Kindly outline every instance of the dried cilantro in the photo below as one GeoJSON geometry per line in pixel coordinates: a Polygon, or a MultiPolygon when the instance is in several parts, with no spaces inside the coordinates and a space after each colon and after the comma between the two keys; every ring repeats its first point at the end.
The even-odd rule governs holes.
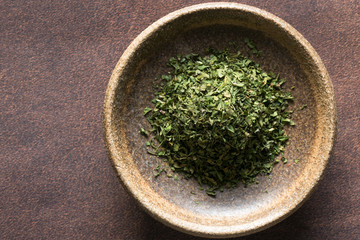
{"type": "MultiPolygon", "coordinates": [[[[217,190],[234,187],[241,183],[245,185],[256,182],[256,177],[260,174],[268,174],[272,171],[276,156],[283,152],[288,138],[284,130],[284,124],[295,125],[291,118],[291,112],[286,110],[293,97],[289,92],[283,91],[282,86],[286,80],[271,72],[267,73],[256,63],[244,56],[239,52],[233,53],[227,50],[220,51],[209,48],[205,56],[194,54],[172,57],[168,64],[173,69],[170,74],[162,76],[163,83],[155,95],[152,108],[147,107],[143,110],[152,128],[150,134],[153,138],[149,147],[154,148],[150,153],[164,158],[173,171],[184,173],[185,178],[195,178],[200,185],[204,184],[208,186],[206,193],[211,196],[215,196],[217,190]]],[[[247,45],[259,54],[251,40],[246,39],[247,45]]],[[[141,128],[141,133],[147,136],[147,132],[141,128]]]]}

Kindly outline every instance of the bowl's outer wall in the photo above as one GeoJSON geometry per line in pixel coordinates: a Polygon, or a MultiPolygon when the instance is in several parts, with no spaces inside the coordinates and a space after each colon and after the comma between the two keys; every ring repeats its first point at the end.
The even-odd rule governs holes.
{"type": "Polygon", "coordinates": [[[230,3],[213,3],[192,6],[172,13],[159,20],[146,29],[135,39],[124,53],[114,70],[107,89],[104,106],[104,120],[105,140],[111,160],[123,184],[139,203],[153,216],[164,223],[181,231],[200,236],[215,237],[230,237],[241,236],[256,232],[271,226],[282,220],[297,209],[309,196],[319,181],[326,166],[334,141],[336,126],[336,113],[334,95],[332,85],[327,72],[318,55],[306,40],[294,29],[282,20],[267,12],[245,5],[230,3]],[[301,179],[297,179],[287,190],[271,203],[264,207],[262,212],[257,212],[243,216],[222,218],[200,215],[182,208],[165,198],[150,186],[148,180],[144,178],[133,158],[129,146],[124,118],[127,103],[125,96],[129,95],[134,84],[136,75],[154,51],[162,47],[183,31],[207,25],[220,24],[234,25],[256,30],[279,43],[289,51],[309,80],[314,102],[316,129],[311,149],[304,162],[306,163],[302,171],[301,179]]]}

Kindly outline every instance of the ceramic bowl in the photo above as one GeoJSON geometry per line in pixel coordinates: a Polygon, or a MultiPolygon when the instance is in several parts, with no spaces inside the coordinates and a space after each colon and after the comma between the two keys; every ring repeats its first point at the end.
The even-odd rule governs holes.
{"type": "Polygon", "coordinates": [[[243,236],[265,229],[283,220],[301,206],[313,191],[323,175],[334,141],[336,129],[336,113],[333,86],[321,59],[306,39],[285,21],[265,11],[250,6],[232,3],[209,3],[188,7],[171,13],[152,24],[139,35],[134,40],[122,55],[113,72],[107,88],[103,113],[103,121],[106,144],[111,161],[123,185],[139,204],[153,217],[172,228],[197,236],[219,238],[243,236]],[[245,187],[240,184],[237,188],[219,193],[215,199],[202,192],[194,179],[186,180],[179,173],[177,181],[163,174],[155,179],[153,170],[160,164],[165,164],[161,160],[146,153],[145,138],[138,133],[141,127],[150,128],[143,114],[143,109],[151,104],[154,94],[153,85],[158,77],[170,71],[166,65],[170,57],[191,52],[199,52],[210,46],[222,49],[230,42],[239,42],[241,52],[248,53],[243,41],[245,37],[252,39],[263,53],[260,57],[249,55],[267,71],[272,71],[287,79],[285,86],[294,96],[294,102],[289,108],[295,111],[293,117],[297,125],[286,129],[290,139],[285,150],[285,157],[289,159],[288,164],[278,163],[270,176],[259,176],[259,183],[245,187]],[[306,103],[306,108],[299,110],[306,103]],[[293,161],[299,159],[298,164],[293,161]]]}

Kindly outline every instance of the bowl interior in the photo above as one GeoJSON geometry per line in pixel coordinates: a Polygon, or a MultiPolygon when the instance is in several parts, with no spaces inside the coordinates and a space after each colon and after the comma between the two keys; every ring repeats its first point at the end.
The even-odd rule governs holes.
{"type": "Polygon", "coordinates": [[[260,33],[235,26],[223,25],[214,25],[206,27],[202,27],[182,33],[161,49],[157,49],[151,57],[141,66],[127,95],[121,94],[116,95],[127,100],[127,106],[123,105],[123,126],[127,139],[129,149],[132,149],[131,156],[142,176],[147,179],[152,188],[164,198],[188,210],[202,214],[216,217],[227,216],[236,216],[252,212],[272,201],[288,189],[291,184],[300,176],[306,165],[306,154],[311,146],[314,139],[316,124],[316,118],[315,103],[310,84],[305,75],[288,51],[272,40],[260,33]],[[150,126],[143,114],[143,108],[154,106],[151,102],[154,97],[154,83],[159,83],[158,77],[172,70],[165,65],[171,57],[179,54],[198,53],[210,46],[222,49],[227,46],[229,42],[236,42],[243,48],[239,50],[245,54],[250,53],[243,42],[244,36],[254,40],[263,52],[261,57],[250,56],[264,68],[268,71],[272,71],[287,79],[284,87],[293,93],[295,100],[288,110],[295,110],[293,120],[297,123],[296,127],[287,127],[286,131],[290,136],[290,140],[285,152],[285,157],[289,159],[289,164],[277,164],[270,178],[266,176],[259,177],[259,184],[254,184],[245,188],[240,184],[237,188],[219,193],[216,198],[208,197],[205,192],[200,190],[197,182],[193,179],[187,181],[182,179],[182,174],[177,174],[180,180],[176,181],[164,174],[154,178],[155,169],[158,165],[167,166],[162,160],[154,156],[147,154],[145,145],[146,139],[138,131],[142,127],[150,130],[150,126]],[[297,110],[305,103],[308,107],[301,111],[297,110]],[[298,164],[293,164],[295,159],[301,159],[298,164]],[[291,86],[295,86],[294,90],[290,90],[291,86]],[[197,205],[195,201],[201,201],[197,205]]]}
{"type": "Polygon", "coordinates": [[[165,223],[180,230],[197,235],[222,237],[244,235],[275,224],[297,208],[309,194],[318,181],[325,166],[332,142],[332,138],[324,142],[323,136],[328,129],[324,129],[324,120],[330,119],[333,113],[329,115],[327,101],[331,101],[331,94],[322,92],[326,87],[314,59],[295,38],[272,20],[264,18],[257,13],[230,8],[217,8],[183,13],[161,22],[161,26],[154,26],[133,42],[118,64],[113,74],[113,82],[108,91],[109,108],[107,113],[105,101],[105,115],[108,114],[109,125],[104,124],[108,133],[106,137],[111,159],[123,183],[130,192],[151,214],[165,223]],[[139,129],[143,127],[149,129],[149,125],[143,114],[143,108],[152,106],[155,91],[154,84],[159,82],[159,77],[171,70],[166,64],[170,58],[178,54],[201,53],[210,46],[221,50],[228,46],[229,42],[237,42],[241,52],[260,64],[263,69],[269,72],[279,73],[281,78],[286,78],[285,89],[291,91],[295,101],[289,106],[289,110],[294,110],[293,119],[296,123],[296,127],[287,127],[286,131],[290,137],[284,156],[289,159],[287,164],[280,163],[276,165],[271,175],[258,177],[259,183],[251,185],[246,188],[241,184],[236,188],[219,193],[215,198],[207,196],[194,179],[184,180],[182,174],[178,174],[178,181],[163,174],[155,179],[154,170],[158,165],[167,166],[162,160],[146,153],[146,138],[139,134],[139,129]],[[245,36],[252,40],[263,53],[260,57],[252,55],[244,42],[245,36]],[[308,108],[299,109],[306,103],[308,108]],[[293,163],[296,158],[300,160],[297,164],[293,163]]]}

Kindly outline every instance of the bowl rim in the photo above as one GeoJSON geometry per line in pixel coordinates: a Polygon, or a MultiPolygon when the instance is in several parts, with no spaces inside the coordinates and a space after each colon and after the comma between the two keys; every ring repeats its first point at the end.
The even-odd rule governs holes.
{"type": "Polygon", "coordinates": [[[328,163],[335,139],[336,129],[336,110],[334,92],[332,84],[328,73],[319,56],[307,40],[295,29],[288,23],[276,16],[264,10],[244,4],[224,2],[213,2],[194,5],[177,10],[161,18],[149,26],[135,38],[124,52],[113,71],[106,90],[103,108],[103,120],[104,138],[108,154],[114,168],[117,174],[125,188],[149,214],[166,225],[186,233],[203,237],[214,237],[219,238],[243,236],[263,230],[272,226],[286,218],[300,207],[312,193],[322,177],[325,169],[328,163]],[[327,128],[321,130],[329,132],[325,139],[327,144],[317,168],[313,170],[313,176],[309,184],[310,188],[303,191],[283,209],[265,218],[261,218],[249,223],[241,223],[237,225],[209,225],[202,222],[189,222],[184,215],[189,214],[186,210],[182,212],[172,211],[158,206],[175,207],[173,203],[168,202],[155,192],[150,191],[145,193],[139,186],[146,183],[144,179],[139,179],[139,175],[135,172],[130,173],[125,169],[131,169],[132,165],[124,160],[125,157],[120,154],[117,150],[119,146],[127,148],[123,144],[119,144],[114,137],[112,116],[116,90],[125,67],[138,49],[140,44],[144,42],[158,29],[183,15],[199,11],[212,10],[217,10],[215,9],[240,11],[259,16],[276,25],[295,39],[305,50],[316,64],[317,69],[327,92],[327,96],[330,104],[327,119],[330,124],[327,128]],[[153,199],[160,200],[155,204],[153,199]]]}

